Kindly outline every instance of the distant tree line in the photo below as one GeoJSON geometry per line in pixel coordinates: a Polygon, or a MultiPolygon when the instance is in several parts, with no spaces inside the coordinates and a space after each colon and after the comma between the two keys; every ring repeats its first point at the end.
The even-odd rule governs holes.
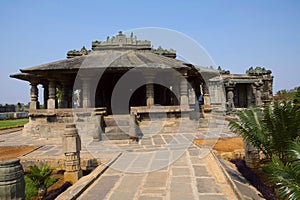
{"type": "Polygon", "coordinates": [[[296,87],[295,88],[290,90],[286,90],[286,89],[278,91],[274,96],[274,101],[277,102],[288,101],[292,102],[296,104],[300,104],[300,86],[296,87]]]}

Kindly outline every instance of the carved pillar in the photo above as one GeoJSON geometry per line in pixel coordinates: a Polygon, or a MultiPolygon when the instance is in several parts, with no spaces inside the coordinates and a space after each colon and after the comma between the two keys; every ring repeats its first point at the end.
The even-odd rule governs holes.
{"type": "Polygon", "coordinates": [[[145,74],[146,82],[146,103],[147,107],[152,107],[150,106],[154,105],[154,86],[153,81],[155,77],[155,74],[151,73],[147,73],[145,74]]]}
{"type": "Polygon", "coordinates": [[[256,89],[255,96],[255,105],[258,106],[262,106],[262,100],[261,95],[262,97],[261,90],[261,86],[264,84],[261,82],[257,82],[254,84],[256,89]]]}
{"type": "Polygon", "coordinates": [[[154,105],[154,87],[153,83],[148,83],[146,86],[146,105],[149,107],[153,105],[154,105]]]}
{"type": "Polygon", "coordinates": [[[228,108],[229,111],[233,111],[231,110],[235,108],[234,103],[234,91],[233,93],[234,88],[228,88],[227,96],[228,108]]]}
{"type": "Polygon", "coordinates": [[[47,102],[47,108],[49,109],[53,109],[57,108],[56,93],[56,85],[54,81],[50,81],[49,84],[49,98],[47,102]]]}
{"type": "Polygon", "coordinates": [[[252,105],[252,89],[251,85],[248,85],[247,88],[247,107],[253,106],[252,105]]]}
{"type": "Polygon", "coordinates": [[[61,107],[63,108],[67,108],[71,107],[70,100],[70,89],[72,92],[72,90],[69,84],[67,83],[63,83],[62,86],[62,98],[61,107]]]}
{"type": "Polygon", "coordinates": [[[90,79],[88,78],[82,78],[82,108],[90,108],[91,106],[91,98],[90,89],[91,91],[90,84],[90,79]]]}
{"type": "Polygon", "coordinates": [[[30,94],[31,98],[30,105],[30,109],[31,109],[35,110],[39,108],[38,95],[38,91],[37,84],[38,86],[37,82],[32,81],[30,85],[31,85],[30,94]]]}
{"type": "Polygon", "coordinates": [[[47,109],[47,103],[49,96],[49,90],[48,83],[44,84],[43,83],[43,88],[44,88],[43,92],[44,100],[44,109],[47,109]]]}
{"type": "Polygon", "coordinates": [[[227,111],[231,112],[235,108],[234,103],[234,91],[235,83],[229,82],[225,84],[227,91],[227,111]]]}
{"type": "Polygon", "coordinates": [[[260,158],[259,154],[259,150],[252,145],[252,144],[245,141],[244,140],[245,157],[245,161],[247,166],[251,168],[257,168],[259,165],[260,158]]]}
{"type": "Polygon", "coordinates": [[[73,184],[82,177],[82,172],[80,164],[80,158],[81,142],[75,124],[67,124],[65,128],[65,132],[64,132],[62,144],[63,144],[63,150],[65,157],[65,165],[64,182],[68,181],[72,183],[73,184]]]}
{"type": "Polygon", "coordinates": [[[73,106],[73,98],[72,100],[73,96],[73,88],[74,87],[70,86],[68,92],[68,108],[72,108],[73,106]]]}
{"type": "Polygon", "coordinates": [[[185,77],[181,76],[180,79],[180,103],[182,107],[188,108],[189,106],[188,91],[187,92],[188,83],[185,77]]]}

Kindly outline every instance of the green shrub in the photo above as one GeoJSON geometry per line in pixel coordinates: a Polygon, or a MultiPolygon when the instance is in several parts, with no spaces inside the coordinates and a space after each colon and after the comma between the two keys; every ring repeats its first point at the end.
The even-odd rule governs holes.
{"type": "Polygon", "coordinates": [[[32,197],[37,195],[38,189],[38,184],[39,183],[35,182],[29,178],[27,177],[29,176],[26,176],[24,177],[25,181],[25,190],[26,200],[28,200],[32,197]]]}

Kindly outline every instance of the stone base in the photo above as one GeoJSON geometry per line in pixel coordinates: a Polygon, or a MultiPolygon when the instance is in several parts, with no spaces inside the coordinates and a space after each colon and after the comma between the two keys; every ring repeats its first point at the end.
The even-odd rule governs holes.
{"type": "Polygon", "coordinates": [[[37,101],[31,101],[29,106],[29,110],[30,109],[34,110],[39,109],[39,102],[37,101]]]}
{"type": "Polygon", "coordinates": [[[47,108],[50,109],[55,109],[56,107],[56,103],[55,99],[48,99],[47,102],[47,108]]]}
{"type": "Polygon", "coordinates": [[[207,112],[211,112],[212,110],[212,106],[210,105],[204,105],[203,107],[203,111],[207,113],[207,112]]]}
{"type": "Polygon", "coordinates": [[[83,170],[78,170],[80,171],[69,172],[65,172],[64,175],[64,182],[71,182],[69,183],[74,184],[76,182],[83,176],[82,171],[83,170]]]}
{"type": "MultiPolygon", "coordinates": [[[[26,124],[22,132],[25,135],[30,135],[45,138],[60,138],[64,133],[64,129],[66,124],[71,123],[76,123],[76,127],[80,135],[84,134],[96,138],[101,136],[102,130],[103,118],[102,121],[97,118],[103,117],[99,115],[95,115],[96,112],[92,111],[87,111],[82,109],[74,110],[69,108],[67,109],[56,109],[48,110],[46,109],[30,110],[29,116],[30,118],[29,123],[26,124]]],[[[102,114],[98,110],[97,113],[102,114]]]]}

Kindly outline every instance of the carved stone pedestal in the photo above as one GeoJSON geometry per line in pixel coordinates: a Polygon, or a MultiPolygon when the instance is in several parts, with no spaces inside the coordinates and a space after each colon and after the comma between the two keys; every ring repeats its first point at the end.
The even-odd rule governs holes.
{"type": "Polygon", "coordinates": [[[67,124],[65,130],[65,132],[63,136],[63,150],[65,157],[65,167],[64,180],[65,182],[69,181],[73,184],[82,177],[82,171],[80,165],[80,158],[81,142],[75,124],[67,124]]]}

